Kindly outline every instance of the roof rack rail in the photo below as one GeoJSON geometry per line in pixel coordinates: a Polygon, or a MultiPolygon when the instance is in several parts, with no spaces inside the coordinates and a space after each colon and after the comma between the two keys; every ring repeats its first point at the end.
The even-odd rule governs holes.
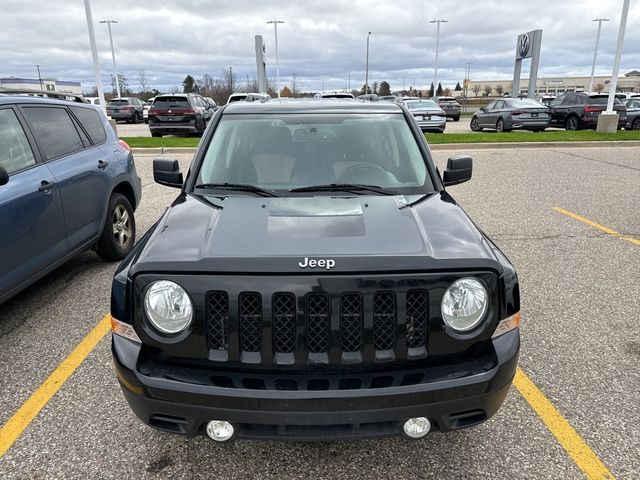
{"type": "Polygon", "coordinates": [[[54,99],[83,103],[89,103],[83,96],[74,94],[51,91],[23,89],[6,89],[0,88],[0,95],[16,95],[35,96],[54,99]]]}

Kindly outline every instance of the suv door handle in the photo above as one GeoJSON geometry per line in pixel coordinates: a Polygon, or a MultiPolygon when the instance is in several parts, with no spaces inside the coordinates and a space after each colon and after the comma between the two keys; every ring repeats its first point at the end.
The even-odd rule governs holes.
{"type": "Polygon", "coordinates": [[[101,159],[98,163],[98,168],[104,170],[109,164],[109,162],[102,160],[101,159]]]}
{"type": "Polygon", "coordinates": [[[38,191],[47,193],[47,194],[51,192],[51,189],[57,184],[54,182],[49,182],[45,180],[43,180],[40,185],[38,189],[38,191]]]}

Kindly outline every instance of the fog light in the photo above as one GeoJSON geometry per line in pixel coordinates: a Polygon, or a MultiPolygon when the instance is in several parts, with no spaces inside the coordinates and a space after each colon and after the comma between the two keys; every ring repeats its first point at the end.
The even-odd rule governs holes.
{"type": "Polygon", "coordinates": [[[413,439],[418,439],[423,437],[427,435],[431,428],[431,422],[427,418],[423,417],[417,417],[408,419],[404,424],[403,427],[404,434],[413,439]]]}
{"type": "Polygon", "coordinates": [[[209,437],[213,440],[217,442],[224,442],[229,440],[233,437],[235,433],[235,429],[231,423],[224,421],[213,420],[207,423],[206,432],[209,437]]]}

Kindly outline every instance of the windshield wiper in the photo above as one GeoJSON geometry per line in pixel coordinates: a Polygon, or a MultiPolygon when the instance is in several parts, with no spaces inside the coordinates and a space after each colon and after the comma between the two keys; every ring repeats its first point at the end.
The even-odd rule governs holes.
{"type": "Polygon", "coordinates": [[[268,197],[278,197],[278,195],[271,191],[262,188],[255,185],[247,184],[223,183],[207,183],[205,184],[200,184],[195,186],[195,188],[202,189],[212,189],[223,190],[242,191],[247,192],[254,193],[261,196],[268,197]]]}
{"type": "Polygon", "coordinates": [[[333,184],[317,185],[293,188],[288,191],[291,192],[330,192],[334,191],[355,192],[355,193],[368,191],[383,195],[397,195],[396,191],[383,188],[379,186],[361,184],[335,183],[333,184]]]}

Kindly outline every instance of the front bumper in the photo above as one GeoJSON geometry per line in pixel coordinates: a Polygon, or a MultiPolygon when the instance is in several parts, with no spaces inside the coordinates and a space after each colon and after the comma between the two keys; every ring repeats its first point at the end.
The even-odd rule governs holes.
{"type": "Polygon", "coordinates": [[[401,385],[382,388],[318,390],[292,390],[231,388],[178,381],[165,377],[142,374],[137,368],[140,345],[114,334],[112,346],[116,372],[126,399],[134,412],[144,423],[168,432],[190,435],[203,434],[206,423],[211,420],[225,420],[235,424],[239,438],[255,439],[312,440],[330,440],[397,435],[401,433],[403,422],[409,418],[423,416],[432,420],[437,430],[448,431],[476,425],[488,419],[499,409],[507,394],[516,370],[519,348],[519,332],[516,330],[493,339],[496,361],[493,367],[479,374],[412,385],[401,385]]]}

